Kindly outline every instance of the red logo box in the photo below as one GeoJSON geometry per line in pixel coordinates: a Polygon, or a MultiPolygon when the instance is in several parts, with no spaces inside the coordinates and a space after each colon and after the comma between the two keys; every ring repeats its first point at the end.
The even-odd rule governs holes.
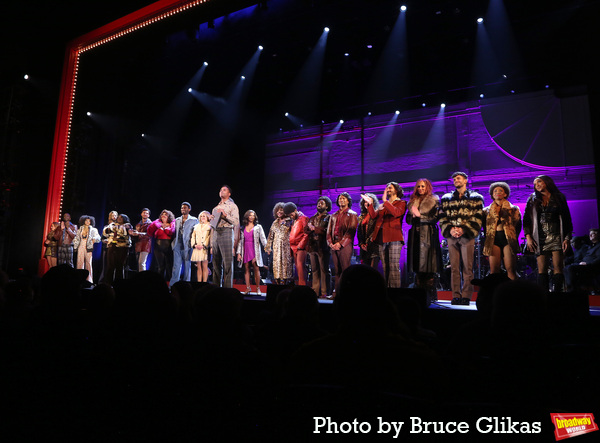
{"type": "Polygon", "coordinates": [[[567,414],[551,413],[551,419],[555,427],[555,437],[557,441],[564,439],[573,437],[595,431],[599,429],[594,419],[594,415],[590,413],[575,413],[567,414]]]}

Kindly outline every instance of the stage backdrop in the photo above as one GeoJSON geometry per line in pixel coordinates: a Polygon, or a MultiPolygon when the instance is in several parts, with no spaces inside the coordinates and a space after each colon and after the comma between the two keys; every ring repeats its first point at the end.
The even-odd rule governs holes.
{"type": "Polygon", "coordinates": [[[294,201],[306,215],[315,214],[318,195],[328,195],[333,201],[341,191],[348,191],[354,200],[353,209],[359,212],[360,192],[373,192],[380,197],[387,182],[396,181],[401,183],[407,200],[417,179],[423,177],[431,180],[438,196],[453,189],[450,175],[455,171],[465,171],[469,176],[469,186],[484,195],[486,205],[490,204],[489,185],[495,181],[507,181],[511,187],[510,201],[524,210],[526,199],[533,191],[532,182],[537,175],[544,174],[551,176],[561,191],[566,194],[573,217],[576,235],[586,235],[589,228],[598,226],[597,200],[588,101],[585,95],[558,98],[551,89],[540,92],[464,103],[443,108],[426,108],[383,116],[368,116],[360,120],[326,124],[272,135],[266,149],[265,186],[270,201],[294,201]]]}

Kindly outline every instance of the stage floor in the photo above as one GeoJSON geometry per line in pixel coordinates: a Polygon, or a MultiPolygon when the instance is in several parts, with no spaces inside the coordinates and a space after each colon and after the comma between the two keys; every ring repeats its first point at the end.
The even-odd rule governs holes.
{"type": "MultiPolygon", "coordinates": [[[[438,291],[438,301],[430,305],[429,309],[447,310],[466,311],[477,311],[476,304],[477,294],[475,291],[469,305],[451,305],[451,291],[438,291]]],[[[600,295],[589,295],[590,316],[600,316],[600,295]]],[[[250,300],[255,301],[266,300],[267,286],[265,285],[261,285],[261,289],[262,295],[258,295],[255,291],[250,292],[249,294],[244,296],[245,300],[250,300]]],[[[319,298],[318,300],[320,304],[332,304],[333,300],[319,298]]],[[[234,285],[234,287],[244,293],[245,289],[246,289],[244,285],[234,285]]],[[[255,289],[254,284],[251,288],[255,289]]]]}

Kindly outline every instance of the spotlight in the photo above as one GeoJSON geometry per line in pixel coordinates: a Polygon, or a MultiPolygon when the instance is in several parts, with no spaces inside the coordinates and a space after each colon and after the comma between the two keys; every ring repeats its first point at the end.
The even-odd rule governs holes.
{"type": "Polygon", "coordinates": [[[258,48],[261,52],[263,49],[264,49],[262,45],[259,45],[258,48]]]}
{"type": "Polygon", "coordinates": [[[369,116],[373,115],[372,114],[370,111],[366,114],[369,116]]]}
{"type": "Polygon", "coordinates": [[[242,75],[241,78],[243,80],[245,80],[246,77],[242,75]]]}
{"type": "Polygon", "coordinates": [[[422,107],[426,107],[426,104],[424,103],[422,103],[422,107]]]}
{"type": "Polygon", "coordinates": [[[190,89],[189,87],[187,91],[190,93],[192,92],[192,88],[190,86],[190,89]]]}
{"type": "Polygon", "coordinates": [[[399,109],[398,111],[397,109],[395,112],[396,115],[399,115],[400,113],[399,109]]]}
{"type": "Polygon", "coordinates": [[[483,17],[482,19],[481,17],[477,19],[477,23],[483,23],[484,19],[483,21],[483,17]]]}
{"type": "Polygon", "coordinates": [[[549,85],[547,83],[545,86],[546,89],[549,89],[549,85]]]}
{"type": "Polygon", "coordinates": [[[484,94],[482,92],[479,96],[480,98],[484,98],[484,94]]]}
{"type": "Polygon", "coordinates": [[[91,112],[88,111],[86,114],[87,116],[91,116],[92,115],[91,112]]]}
{"type": "Polygon", "coordinates": [[[331,30],[327,27],[325,27],[324,30],[324,32],[328,32],[331,30]]]}
{"type": "Polygon", "coordinates": [[[284,114],[287,118],[289,115],[289,113],[287,112],[284,114]]]}
{"type": "Polygon", "coordinates": [[[372,49],[373,46],[369,44],[368,46],[367,44],[367,48],[369,49],[372,49]]]}
{"type": "Polygon", "coordinates": [[[145,133],[142,133],[141,136],[144,137],[146,136],[145,133]]]}
{"type": "Polygon", "coordinates": [[[446,106],[446,104],[445,103],[441,103],[440,107],[441,105],[441,108],[445,108],[446,106]]]}
{"type": "Polygon", "coordinates": [[[208,66],[208,63],[206,62],[203,63],[204,66],[208,66]]]}
{"type": "Polygon", "coordinates": [[[404,12],[405,11],[407,10],[407,7],[404,5],[403,4],[400,8],[400,10],[404,12]]]}
{"type": "Polygon", "coordinates": [[[348,57],[349,55],[349,53],[344,53],[344,56],[348,57]]]}
{"type": "Polygon", "coordinates": [[[344,123],[344,120],[340,120],[339,123],[342,124],[344,123]]]}
{"type": "Polygon", "coordinates": [[[27,74],[26,74],[22,77],[26,80],[30,79],[29,78],[29,75],[27,74]]]}
{"type": "Polygon", "coordinates": [[[503,78],[507,78],[507,75],[505,74],[503,74],[503,78]]]}

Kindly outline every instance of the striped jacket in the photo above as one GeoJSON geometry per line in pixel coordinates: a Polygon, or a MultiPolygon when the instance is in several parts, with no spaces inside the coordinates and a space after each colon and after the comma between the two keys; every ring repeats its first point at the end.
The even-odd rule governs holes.
{"type": "Polygon", "coordinates": [[[463,228],[465,238],[476,238],[480,233],[483,222],[483,197],[475,191],[467,189],[460,199],[457,191],[444,194],[441,199],[441,216],[439,222],[443,237],[450,238],[450,229],[453,227],[459,227],[463,228]]]}

